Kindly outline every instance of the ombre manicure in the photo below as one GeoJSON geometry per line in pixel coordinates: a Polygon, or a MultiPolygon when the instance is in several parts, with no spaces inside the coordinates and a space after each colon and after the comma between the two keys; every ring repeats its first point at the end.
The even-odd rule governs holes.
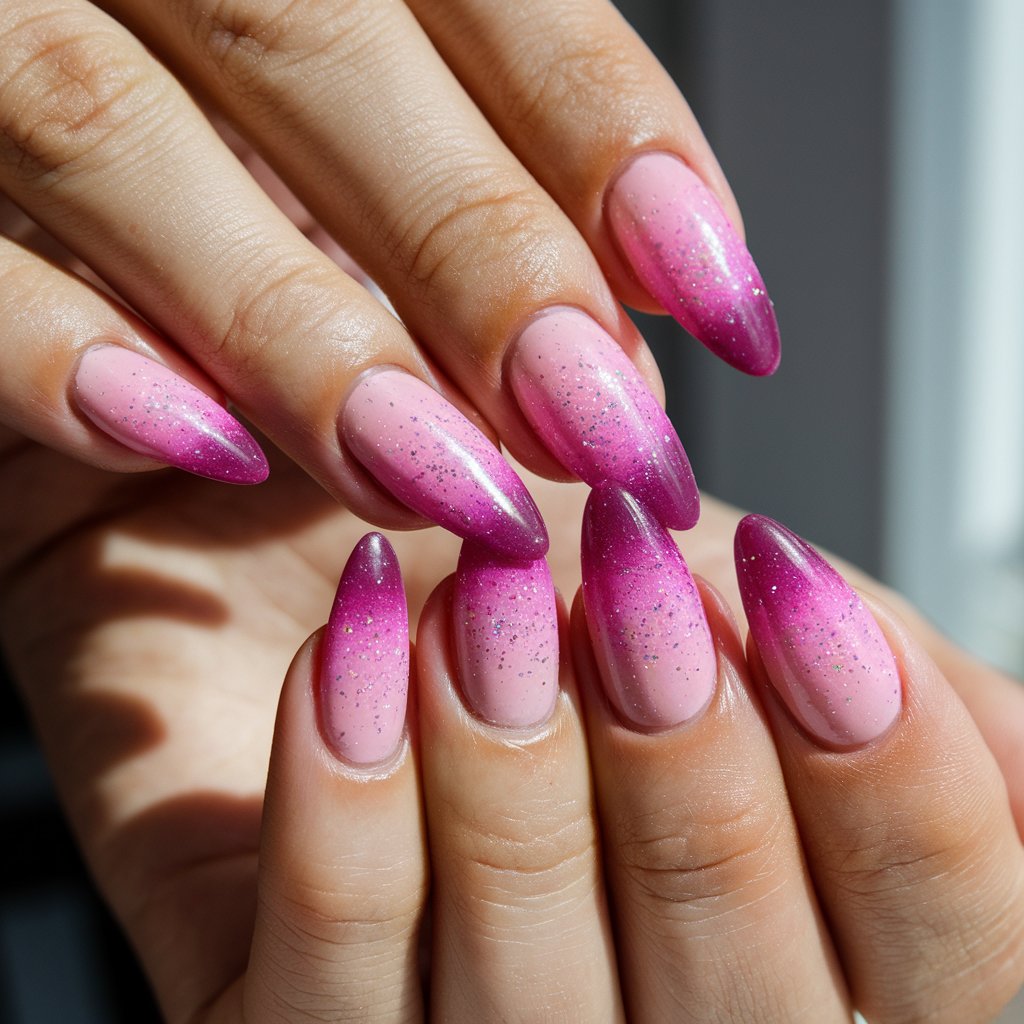
{"type": "Polygon", "coordinates": [[[434,389],[411,374],[396,370],[378,370],[364,375],[355,386],[342,412],[342,432],[350,451],[377,480],[408,507],[459,536],[478,541],[506,557],[530,560],[544,556],[549,540],[539,511],[521,480],[500,453],[474,425],[434,389]]]}
{"type": "Polygon", "coordinates": [[[558,635],[554,589],[547,561],[517,562],[499,557],[478,543],[466,540],[462,547],[455,578],[453,605],[453,629],[462,691],[470,707],[484,720],[503,727],[526,728],[544,721],[552,712],[558,692],[558,635]]]}
{"type": "Polygon", "coordinates": [[[128,349],[106,344],[89,348],[80,359],[73,385],[73,401],[85,416],[109,436],[134,451],[202,477],[237,484],[257,484],[268,478],[267,460],[256,441],[234,417],[202,391],[160,363],[128,349]]]}
{"type": "Polygon", "coordinates": [[[558,308],[533,319],[517,338],[509,365],[510,382],[521,409],[545,445],[566,468],[593,487],[606,480],[619,485],[645,503],[666,526],[680,530],[694,526],[699,516],[699,494],[686,453],[667,415],[619,345],[589,316],[573,308],[558,308]]]}
{"type": "Polygon", "coordinates": [[[716,687],[717,657],[703,606],[693,579],[670,533],[634,497],[614,485],[603,485],[592,492],[584,513],[582,545],[583,597],[592,644],[608,697],[624,719],[646,729],[668,728],[692,718],[708,705],[716,687]]]}
{"type": "Polygon", "coordinates": [[[409,681],[409,638],[406,600],[396,554],[387,540],[378,533],[370,533],[357,544],[344,568],[324,637],[320,678],[320,712],[322,732],[337,755],[357,765],[375,764],[389,757],[397,748],[403,734],[409,681]]]}
{"type": "Polygon", "coordinates": [[[814,737],[829,747],[850,747],[865,744],[883,735],[900,716],[901,689],[896,662],[877,623],[842,577],[807,543],[772,519],[750,514],[739,523],[735,539],[735,557],[741,596],[751,632],[770,681],[797,721],[814,737]]]}
{"type": "Polygon", "coordinates": [[[616,179],[608,195],[606,210],[615,240],[642,284],[667,312],[716,355],[739,370],[758,376],[773,373],[780,360],[779,333],[773,307],[752,257],[711,191],[687,165],[671,154],[656,152],[637,156],[616,179]]]}

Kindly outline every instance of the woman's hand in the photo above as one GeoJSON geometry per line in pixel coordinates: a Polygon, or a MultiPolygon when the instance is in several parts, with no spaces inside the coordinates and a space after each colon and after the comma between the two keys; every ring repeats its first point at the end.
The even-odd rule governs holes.
{"type": "MultiPolygon", "coordinates": [[[[899,665],[905,710],[891,732],[854,752],[823,748],[771,698],[758,657],[751,674],[726,603],[703,588],[719,668],[711,704],[678,729],[638,730],[611,708],[580,607],[563,639],[562,691],[547,722],[510,731],[487,724],[466,707],[502,715],[485,678],[471,682],[452,638],[451,583],[437,591],[420,622],[408,742],[383,772],[349,767],[335,755],[316,720],[317,648],[303,639],[327,618],[336,577],[364,527],[283,459],[258,493],[178,476],[111,478],[39,449],[13,454],[3,468],[5,487],[25,497],[3,517],[37,524],[34,548],[4,549],[4,636],[68,808],[100,885],[124,921],[171,1021],[308,1019],[415,1020],[423,1010],[417,941],[428,883],[434,895],[429,1001],[439,1019],[685,1019],[844,1020],[851,997],[871,1020],[987,1020],[1020,982],[1021,851],[1011,812],[1024,825],[1024,699],[1014,686],[914,625],[948,682],[910,631],[872,602],[899,665]],[[56,478],[96,503],[73,521],[46,483],[56,478]],[[281,701],[269,783],[266,770],[279,682],[299,646],[281,701]]],[[[738,611],[731,545],[737,513],[709,502],[700,525],[682,539],[690,564],[720,587],[738,611]]],[[[583,488],[530,481],[554,529],[553,568],[563,594],[575,590],[583,488]]],[[[457,559],[453,538],[437,531],[395,536],[414,612],[457,559]]]]}
{"type": "Polygon", "coordinates": [[[10,0],[0,13],[0,189],[115,293],[99,294],[15,243],[0,241],[0,308],[7,310],[0,419],[18,432],[96,466],[130,472],[165,462],[225,481],[256,483],[267,471],[260,451],[242,427],[217,406],[225,397],[334,496],[371,523],[407,527],[431,520],[511,554],[542,554],[547,541],[528,494],[480,431],[492,431],[528,468],[554,478],[612,479],[638,492],[675,528],[696,520],[697,494],[684,452],[660,407],[658,370],[617,300],[650,309],[662,304],[723,357],[751,373],[769,373],[778,361],[778,337],[770,302],[740,237],[735,203],[687,107],[657,62],[605,0],[547,2],[283,0],[10,0]],[[212,127],[191,96],[230,121],[292,189],[291,205],[311,210],[306,234],[269,198],[212,127]],[[402,323],[328,257],[341,243],[393,301],[402,323]]]}

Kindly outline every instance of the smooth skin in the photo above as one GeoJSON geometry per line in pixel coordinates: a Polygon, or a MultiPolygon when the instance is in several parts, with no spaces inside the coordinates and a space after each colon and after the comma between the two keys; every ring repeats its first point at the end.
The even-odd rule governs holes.
{"type": "MultiPolygon", "coordinates": [[[[448,583],[433,595],[420,619],[408,740],[379,770],[353,770],[332,757],[317,729],[313,702],[316,640],[303,640],[327,615],[340,566],[365,527],[283,459],[260,491],[225,487],[170,472],[127,479],[94,471],[37,446],[10,450],[2,468],[3,489],[24,496],[21,509],[3,503],[3,637],[78,836],[100,885],[133,939],[169,1021],[448,1020],[846,1020],[851,998],[875,1021],[989,1021],[1024,977],[1021,945],[1024,697],[1010,681],[950,647],[905,608],[907,626],[873,603],[902,669],[907,711],[886,740],[854,753],[822,752],[792,724],[747,659],[728,603],[737,608],[730,546],[737,513],[712,502],[683,543],[692,566],[729,596],[703,590],[719,656],[718,692],[704,715],[679,729],[642,735],[612,714],[596,675],[579,607],[564,637],[562,692],[552,719],[531,730],[507,732],[473,718],[462,704],[451,642],[448,583]],[[418,935],[429,911],[432,949],[428,1003],[420,984],[418,935]],[[61,479],[72,499],[55,501],[53,479],[61,479]],[[296,648],[276,719],[278,688],[296,648]]],[[[576,588],[576,535],[585,489],[530,480],[556,531],[554,571],[564,594],[576,588]]],[[[415,610],[456,562],[457,542],[436,530],[429,545],[408,532],[394,537],[415,610]]]]}
{"type": "Polygon", "coordinates": [[[371,479],[338,437],[339,413],[357,376],[382,363],[403,369],[443,391],[531,469],[558,480],[568,476],[525,421],[504,378],[504,359],[519,330],[538,312],[556,304],[588,312],[622,345],[659,397],[662,385],[650,354],[616,299],[655,309],[618,256],[603,217],[603,197],[621,164],[652,148],[677,153],[701,176],[739,226],[737,208],[692,115],[664,71],[612,7],[600,0],[507,4],[469,0],[404,3],[367,0],[160,0],[154,3],[72,0],[9,0],[0,13],[0,189],[118,296],[105,303],[19,246],[0,241],[0,307],[11,312],[0,384],[0,418],[13,429],[94,465],[128,473],[153,463],[122,448],[77,414],[68,398],[79,357],[97,339],[119,343],[167,362],[215,396],[229,398],[269,438],[346,506],[377,525],[409,527],[423,522],[371,479]],[[305,235],[255,181],[186,90],[254,147],[287,185],[310,227],[305,235]],[[339,242],[389,295],[402,321],[335,264],[339,242]]]}

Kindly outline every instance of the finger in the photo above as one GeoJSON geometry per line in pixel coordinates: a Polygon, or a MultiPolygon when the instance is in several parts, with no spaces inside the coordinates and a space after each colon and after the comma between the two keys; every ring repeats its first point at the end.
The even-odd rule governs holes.
{"type": "Polygon", "coordinates": [[[686,456],[651,387],[661,388],[650,354],[611,293],[589,248],[562,211],[497,137],[405,6],[366,0],[288,4],[229,0],[214,7],[198,1],[141,5],[111,0],[105,4],[232,115],[303,202],[382,287],[413,334],[494,425],[503,442],[528,467],[548,474],[570,472],[593,484],[610,476],[625,486],[640,487],[665,520],[683,529],[695,522],[697,495],[686,456]],[[566,391],[589,395],[592,408],[578,414],[564,403],[566,391]],[[551,336],[563,347],[536,375],[525,369],[552,346],[551,336]]]}
{"type": "Polygon", "coordinates": [[[379,534],[371,534],[358,544],[343,574],[327,630],[302,649],[288,676],[280,704],[267,789],[260,854],[259,898],[251,956],[243,986],[227,992],[210,1017],[258,1024],[286,1019],[294,1024],[324,1020],[415,1021],[422,1017],[417,955],[420,923],[426,892],[426,862],[415,761],[403,733],[409,666],[408,630],[404,596],[393,550],[379,534]]]}
{"type": "Polygon", "coordinates": [[[756,702],[751,700],[745,664],[734,624],[720,597],[706,588],[701,596],[669,534],[628,496],[607,488],[593,492],[584,517],[583,596],[574,608],[572,642],[585,700],[587,725],[629,1020],[848,1022],[850,1015],[845,991],[802,859],[797,831],[770,736],[756,702]]]}
{"type": "Polygon", "coordinates": [[[604,901],[591,800],[585,739],[570,692],[557,690],[570,684],[567,663],[559,661],[554,596],[545,564],[499,563],[481,551],[464,549],[455,580],[436,591],[421,617],[417,643],[424,794],[430,839],[434,905],[431,1017],[441,1020],[581,1020],[597,1022],[621,1019],[614,956],[604,901]]]}
{"type": "Polygon", "coordinates": [[[730,190],[688,106],[660,64],[612,6],[604,0],[530,0],[510,5],[482,0],[408,0],[444,56],[508,144],[584,235],[619,295],[627,304],[652,309],[651,297],[718,356],[742,370],[758,375],[773,372],[779,361],[778,329],[763,281],[742,240],[739,214],[730,190]]]}
{"type": "Polygon", "coordinates": [[[779,698],[766,703],[810,867],[837,943],[856,1005],[870,1021],[988,1021],[1012,997],[1024,979],[1024,859],[1001,775],[964,707],[911,634],[878,605],[869,609],[824,560],[799,538],[765,517],[749,516],[741,522],[736,538],[737,568],[751,633],[751,655],[756,674],[769,680],[779,698]]]}
{"type": "Polygon", "coordinates": [[[154,460],[210,478],[235,483],[259,483],[268,473],[265,456],[249,433],[208,394],[217,390],[124,308],[75,277],[0,238],[0,316],[4,325],[4,371],[0,376],[0,419],[19,433],[95,466],[124,472],[154,467],[154,460]],[[177,373],[166,362],[177,364],[177,373]]]}
{"type": "Polygon", "coordinates": [[[541,522],[525,488],[483,434],[424,381],[437,380],[400,324],[310,242],[258,188],[178,85],[125,30],[82,0],[17,0],[0,10],[5,46],[0,54],[0,110],[6,119],[0,152],[0,185],[117,289],[119,293],[196,361],[273,441],[362,517],[407,527],[423,523],[407,509],[521,555],[534,555],[547,547],[541,522]],[[369,377],[363,372],[383,364],[392,370],[369,377]]]}

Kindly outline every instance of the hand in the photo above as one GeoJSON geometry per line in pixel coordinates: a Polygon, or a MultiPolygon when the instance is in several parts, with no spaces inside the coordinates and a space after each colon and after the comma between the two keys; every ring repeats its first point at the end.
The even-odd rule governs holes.
{"type": "Polygon", "coordinates": [[[657,63],[605,0],[516,3],[233,0],[139,3],[128,0],[11,0],[0,14],[0,188],[116,293],[101,294],[14,244],[0,242],[1,301],[8,312],[0,416],[13,430],[96,466],[128,472],[165,462],[231,482],[258,482],[267,468],[251,436],[216,404],[226,396],[270,439],[352,511],[379,525],[409,527],[430,520],[514,554],[542,554],[547,540],[527,492],[480,432],[492,430],[528,468],[555,478],[612,479],[643,493],[665,522],[684,529],[696,520],[696,491],[684,452],[658,405],[660,382],[650,355],[616,300],[671,311],[720,355],[751,373],[769,373],[778,362],[778,336],[768,296],[741,240],[736,206],[689,110],[657,63]],[[307,237],[264,192],[216,134],[186,89],[231,120],[311,212],[307,237]],[[392,299],[402,324],[313,243],[334,252],[342,243],[392,299]],[[567,414],[566,392],[605,398],[567,414]]]}
{"type": "MultiPolygon", "coordinates": [[[[866,755],[825,754],[770,703],[749,675],[729,614],[712,592],[704,591],[720,660],[719,696],[693,727],[644,735],[607,710],[578,610],[571,639],[584,674],[564,673],[556,716],[529,741],[513,741],[463,712],[443,590],[431,601],[419,633],[417,765],[407,753],[385,780],[361,779],[338,769],[320,745],[310,695],[314,651],[305,644],[284,691],[265,819],[260,911],[255,900],[261,812],[277,687],[292,653],[325,617],[342,561],[365,528],[284,461],[258,494],[181,477],[111,478],[36,449],[7,458],[3,485],[26,500],[17,517],[52,531],[30,551],[6,549],[4,634],[73,821],[98,879],[132,936],[171,1020],[237,1020],[244,995],[250,1020],[289,1019],[349,1005],[380,1007],[382,1019],[416,1019],[419,998],[414,939],[425,887],[424,845],[417,790],[424,787],[437,915],[432,996],[440,1015],[520,1014],[560,998],[583,1020],[615,1018],[623,994],[632,1019],[678,1018],[677,993],[697,1019],[761,1004],[772,1019],[842,1019],[849,983],[873,1023],[948,1009],[950,1020],[985,1020],[1019,982],[1019,847],[1003,794],[1024,824],[1020,756],[1024,701],[1011,684],[913,624],[973,714],[985,744],[910,633],[874,604],[903,670],[911,716],[866,755]],[[835,846],[806,826],[842,825],[839,837],[862,838],[858,816],[905,824],[857,853],[836,911],[835,846]],[[593,764],[610,890],[602,892],[587,764],[593,764]],[[46,483],[55,479],[70,493],[96,496],[89,513],[71,519],[46,483]],[[827,912],[827,927],[808,886],[809,868],[827,912]],[[687,955],[697,934],[707,959],[687,955]]],[[[700,525],[682,538],[690,563],[729,595],[736,593],[730,546],[737,513],[709,502],[700,525]]],[[[530,481],[555,530],[555,572],[564,594],[573,593],[583,489],[530,481]]],[[[455,541],[438,531],[396,536],[414,610],[456,561],[455,541]]]]}

